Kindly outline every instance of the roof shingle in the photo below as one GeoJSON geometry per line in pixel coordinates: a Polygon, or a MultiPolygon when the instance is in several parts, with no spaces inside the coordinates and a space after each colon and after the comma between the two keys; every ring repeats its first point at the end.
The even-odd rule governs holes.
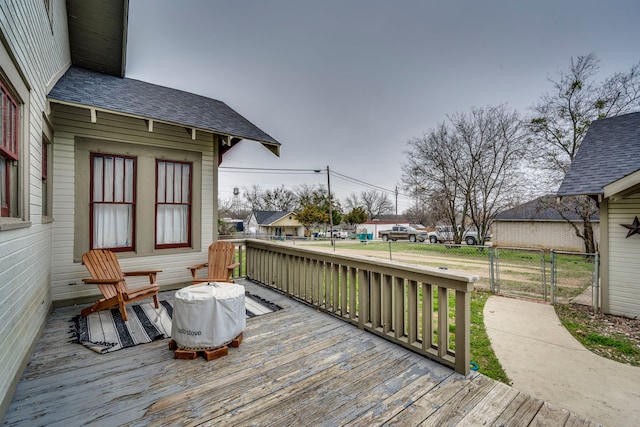
{"type": "Polygon", "coordinates": [[[603,187],[630,174],[640,170],[640,112],[636,112],[619,116],[597,120],[592,123],[557,193],[558,196],[579,195],[596,195],[605,193],[603,187]]]}

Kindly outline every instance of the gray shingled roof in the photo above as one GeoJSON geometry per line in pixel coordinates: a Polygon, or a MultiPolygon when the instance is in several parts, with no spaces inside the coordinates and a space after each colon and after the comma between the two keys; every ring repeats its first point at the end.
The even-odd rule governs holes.
{"type": "Polygon", "coordinates": [[[73,66],[60,79],[48,95],[49,100],[98,108],[120,113],[146,118],[252,140],[279,147],[279,142],[250,122],[223,102],[202,96],[133,79],[117,77],[73,66]]]}
{"type": "Polygon", "coordinates": [[[277,221],[287,215],[293,213],[289,211],[260,211],[256,210],[254,213],[257,223],[261,225],[268,225],[273,223],[277,221]]]}
{"type": "MultiPolygon", "coordinates": [[[[495,220],[502,221],[565,221],[558,211],[556,201],[556,196],[550,195],[546,195],[510,209],[501,212],[496,215],[495,220]]],[[[580,221],[583,219],[576,213],[568,209],[565,212],[565,217],[572,221],[580,221]]],[[[599,222],[599,214],[595,213],[590,220],[599,222]]]]}
{"type": "Polygon", "coordinates": [[[576,195],[582,194],[591,195],[604,194],[603,187],[630,174],[640,170],[640,112],[618,116],[594,121],[590,126],[578,152],[571,165],[557,193],[559,196],[576,195]]]}

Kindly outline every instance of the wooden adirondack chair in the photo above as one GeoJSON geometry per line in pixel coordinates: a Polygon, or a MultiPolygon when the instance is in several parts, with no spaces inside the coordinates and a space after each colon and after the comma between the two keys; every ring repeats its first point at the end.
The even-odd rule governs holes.
{"type": "Polygon", "coordinates": [[[188,267],[192,275],[194,284],[213,281],[220,282],[228,282],[235,283],[231,278],[232,271],[241,264],[234,261],[235,257],[235,246],[232,242],[224,241],[218,241],[210,245],[208,251],[208,263],[195,265],[188,267]],[[208,266],[208,272],[207,277],[197,277],[197,271],[208,266]]]}
{"type": "Polygon", "coordinates": [[[156,275],[163,270],[140,271],[123,273],[115,254],[108,250],[95,249],[85,253],[82,257],[82,261],[93,278],[82,280],[87,284],[96,284],[105,297],[95,302],[92,306],[82,310],[81,315],[86,316],[92,313],[118,305],[123,320],[128,321],[125,304],[147,298],[153,297],[155,308],[159,308],[158,293],[159,287],[156,283],[156,275]],[[129,289],[125,280],[125,276],[148,276],[151,284],[135,289],[129,289]]]}

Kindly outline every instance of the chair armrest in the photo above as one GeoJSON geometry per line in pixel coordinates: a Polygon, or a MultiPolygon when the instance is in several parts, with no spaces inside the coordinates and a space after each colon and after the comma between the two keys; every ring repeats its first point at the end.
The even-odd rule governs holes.
{"type": "Polygon", "coordinates": [[[226,267],[227,269],[232,270],[238,267],[241,264],[238,262],[231,264],[226,267]]]}
{"type": "Polygon", "coordinates": [[[124,276],[149,276],[149,280],[152,285],[156,282],[156,276],[158,272],[162,272],[162,270],[149,270],[147,271],[141,271],[127,272],[123,272],[124,276]]]}
{"type": "Polygon", "coordinates": [[[122,273],[126,276],[145,276],[151,274],[156,274],[163,271],[164,270],[150,270],[146,271],[142,271],[126,272],[122,273]]]}
{"type": "Polygon", "coordinates": [[[85,284],[115,284],[119,283],[122,279],[102,279],[84,278],[86,279],[82,279],[85,284]]]}
{"type": "Polygon", "coordinates": [[[194,279],[196,278],[196,274],[197,270],[204,268],[208,266],[208,263],[205,263],[201,264],[193,265],[189,267],[186,268],[191,271],[192,277],[194,279]]]}

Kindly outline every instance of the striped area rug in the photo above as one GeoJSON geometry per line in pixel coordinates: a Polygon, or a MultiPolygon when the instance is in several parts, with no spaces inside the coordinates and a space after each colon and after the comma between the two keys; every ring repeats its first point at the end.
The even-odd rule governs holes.
{"type": "MultiPolygon", "coordinates": [[[[81,344],[98,353],[107,353],[134,346],[170,337],[173,308],[170,301],[160,301],[160,308],[156,310],[153,303],[145,303],[126,306],[128,321],[123,321],[120,311],[116,308],[93,313],[88,316],[76,316],[71,320],[73,337],[72,342],[81,344]]],[[[281,307],[246,291],[245,298],[245,305],[247,318],[251,318],[279,310],[281,307]]]]}

